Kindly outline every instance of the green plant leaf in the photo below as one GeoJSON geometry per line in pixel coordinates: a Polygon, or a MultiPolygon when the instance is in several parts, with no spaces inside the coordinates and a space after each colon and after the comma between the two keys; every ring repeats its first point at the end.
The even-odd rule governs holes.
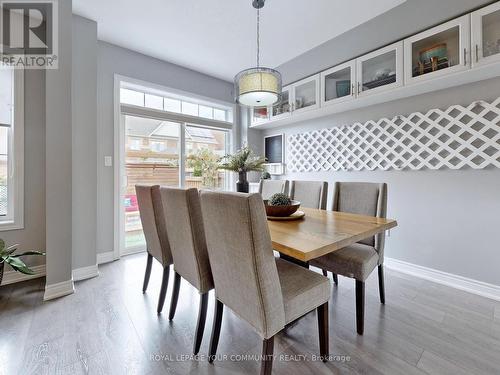
{"type": "Polygon", "coordinates": [[[6,248],[3,254],[6,255],[10,255],[16,251],[18,246],[20,245],[16,244],[14,245],[12,245],[6,248]]]}
{"type": "Polygon", "coordinates": [[[30,255],[38,255],[45,256],[46,254],[42,252],[34,251],[28,251],[20,254],[12,255],[10,256],[16,258],[18,257],[30,255]]]}
{"type": "Polygon", "coordinates": [[[5,243],[3,239],[0,239],[0,253],[5,247],[5,243]]]}
{"type": "Polygon", "coordinates": [[[21,260],[15,257],[10,257],[10,256],[4,259],[5,263],[9,264],[13,269],[24,274],[33,275],[34,271],[27,267],[25,263],[21,260]]]}

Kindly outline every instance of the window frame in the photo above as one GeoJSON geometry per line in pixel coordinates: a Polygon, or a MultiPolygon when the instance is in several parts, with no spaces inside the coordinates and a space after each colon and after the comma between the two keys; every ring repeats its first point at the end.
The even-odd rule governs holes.
{"type": "Polygon", "coordinates": [[[24,229],[24,69],[13,69],[13,107],[10,125],[8,135],[8,155],[7,159],[8,167],[8,176],[7,180],[8,198],[7,215],[4,217],[0,217],[0,231],[6,231],[24,229]]]}

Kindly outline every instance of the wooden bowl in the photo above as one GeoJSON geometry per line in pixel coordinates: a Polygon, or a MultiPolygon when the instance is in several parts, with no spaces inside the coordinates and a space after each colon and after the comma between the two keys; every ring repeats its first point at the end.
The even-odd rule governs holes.
{"type": "Polygon", "coordinates": [[[268,200],[264,200],[265,210],[266,208],[266,215],[268,216],[279,217],[285,217],[289,216],[293,214],[297,211],[300,206],[301,202],[292,200],[291,204],[286,206],[269,206],[268,204],[268,200]]]}

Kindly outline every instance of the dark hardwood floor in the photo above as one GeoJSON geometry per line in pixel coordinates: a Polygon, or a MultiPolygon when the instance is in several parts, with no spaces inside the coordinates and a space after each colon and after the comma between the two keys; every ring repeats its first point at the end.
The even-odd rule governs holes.
{"type": "MultiPolygon", "coordinates": [[[[167,308],[158,316],[156,311],[163,270],[154,262],[147,294],[142,294],[143,277],[146,265],[146,254],[127,256],[119,261],[100,266],[100,277],[76,283],[76,294],[50,302],[42,302],[44,278],[0,287],[0,374],[42,375],[49,374],[258,374],[260,370],[259,356],[262,350],[262,341],[247,324],[225,308],[216,359],[213,364],[208,364],[208,349],[214,306],[214,293],[210,293],[207,321],[198,360],[192,358],[192,349],[198,313],[199,294],[186,282],[182,282],[175,317],[170,323],[167,308]]],[[[386,269],[386,305],[380,305],[376,271],[367,281],[364,336],[356,335],[355,298],[354,281],[339,276],[339,287],[334,287],[329,309],[330,354],[337,357],[326,363],[312,358],[319,355],[316,312],[311,313],[276,336],[274,343],[275,360],[272,373],[289,375],[300,374],[500,374],[500,303],[402,274],[386,269]]],[[[169,304],[173,283],[173,271],[166,298],[169,304]]]]}

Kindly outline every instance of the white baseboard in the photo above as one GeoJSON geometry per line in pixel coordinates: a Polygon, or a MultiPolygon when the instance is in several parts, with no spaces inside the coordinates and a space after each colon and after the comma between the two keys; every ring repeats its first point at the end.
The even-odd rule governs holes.
{"type": "Polygon", "coordinates": [[[95,277],[99,275],[98,266],[96,263],[95,265],[84,267],[79,268],[75,269],[72,271],[72,275],[73,281],[78,281],[87,279],[95,277]]]}
{"type": "Polygon", "coordinates": [[[406,262],[391,258],[385,258],[384,263],[385,266],[396,271],[414,276],[441,284],[495,300],[500,301],[500,286],[495,285],[472,279],[425,267],[406,262]]]}
{"type": "Polygon", "coordinates": [[[111,262],[115,260],[114,253],[113,251],[108,251],[110,252],[98,253],[97,256],[97,262],[98,266],[100,264],[111,262]]]}
{"type": "Polygon", "coordinates": [[[42,277],[46,275],[46,269],[45,264],[41,265],[30,267],[35,273],[34,275],[28,275],[17,272],[11,269],[7,270],[11,267],[9,265],[5,265],[4,273],[3,278],[1,285],[6,285],[14,283],[20,282],[31,279],[38,278],[42,277]]]}
{"type": "Polygon", "coordinates": [[[45,301],[51,300],[57,298],[74,293],[74,284],[72,279],[65,281],[45,286],[45,291],[43,299],[45,301]]]}

